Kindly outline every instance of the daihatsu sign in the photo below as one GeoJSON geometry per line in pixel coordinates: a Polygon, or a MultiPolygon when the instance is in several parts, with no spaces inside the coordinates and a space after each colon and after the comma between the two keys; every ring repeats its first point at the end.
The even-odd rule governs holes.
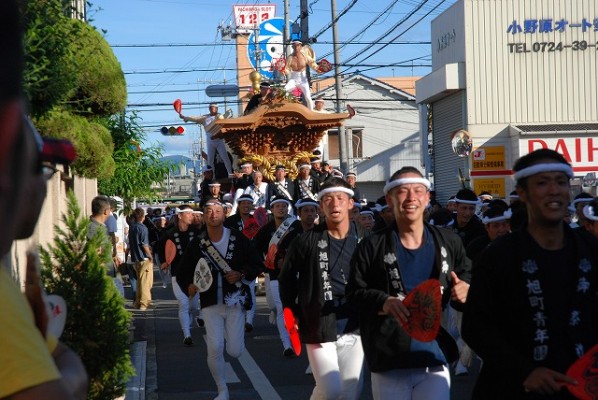
{"type": "Polygon", "coordinates": [[[538,149],[545,148],[554,150],[562,154],[572,166],[577,175],[584,174],[590,172],[598,172],[598,137],[584,137],[580,136],[562,137],[545,137],[527,138],[522,138],[519,142],[519,147],[520,155],[526,154],[538,149]]]}

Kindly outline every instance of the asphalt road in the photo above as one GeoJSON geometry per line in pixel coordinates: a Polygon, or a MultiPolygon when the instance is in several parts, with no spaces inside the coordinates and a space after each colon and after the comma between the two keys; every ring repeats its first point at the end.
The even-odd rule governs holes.
{"type": "MultiPolygon", "coordinates": [[[[205,329],[196,327],[192,329],[194,345],[189,347],[182,344],[183,336],[179,324],[177,314],[178,308],[171,287],[163,288],[159,275],[156,273],[155,285],[152,291],[154,299],[153,307],[147,312],[134,311],[135,341],[146,341],[145,398],[153,400],[204,400],[212,399],[218,394],[206,362],[205,329]]],[[[275,400],[308,400],[314,385],[313,376],[305,373],[308,363],[304,350],[299,357],[291,359],[283,357],[283,349],[275,326],[268,322],[269,311],[266,304],[265,296],[258,296],[254,330],[245,336],[246,352],[238,359],[233,359],[227,356],[227,378],[231,400],[250,399],[275,400]]],[[[475,378],[473,374],[452,378],[451,399],[459,400],[469,399],[475,378]]],[[[360,399],[368,400],[372,399],[369,374],[366,370],[363,390],[360,399]]],[[[126,288],[127,295],[131,289],[126,288]]]]}

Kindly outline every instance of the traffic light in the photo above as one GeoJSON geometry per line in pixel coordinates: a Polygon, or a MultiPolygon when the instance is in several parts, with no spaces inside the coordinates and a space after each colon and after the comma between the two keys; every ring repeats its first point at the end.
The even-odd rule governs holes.
{"type": "Polygon", "coordinates": [[[161,134],[167,136],[177,136],[184,135],[186,129],[182,126],[178,126],[176,127],[172,126],[168,127],[164,126],[160,129],[161,134]]]}

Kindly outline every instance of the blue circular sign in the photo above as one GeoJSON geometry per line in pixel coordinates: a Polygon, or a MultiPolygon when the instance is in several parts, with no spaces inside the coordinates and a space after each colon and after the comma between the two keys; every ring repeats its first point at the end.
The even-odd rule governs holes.
{"type": "Polygon", "coordinates": [[[250,34],[247,49],[247,56],[252,66],[261,74],[264,79],[270,80],[274,78],[274,69],[271,65],[284,56],[283,34],[284,30],[284,18],[271,18],[261,23],[257,35],[257,49],[256,44],[255,31],[250,34]],[[259,70],[256,66],[259,58],[259,70]]]}

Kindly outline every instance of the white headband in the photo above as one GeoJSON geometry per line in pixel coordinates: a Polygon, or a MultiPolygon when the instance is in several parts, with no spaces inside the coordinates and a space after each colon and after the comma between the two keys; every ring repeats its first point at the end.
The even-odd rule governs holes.
{"type": "Polygon", "coordinates": [[[286,203],[288,207],[289,206],[292,204],[286,199],[277,199],[270,202],[271,207],[273,205],[279,203],[286,203]]]}
{"type": "Polygon", "coordinates": [[[519,199],[520,196],[516,194],[510,194],[509,197],[511,199],[519,199]]]}
{"type": "Polygon", "coordinates": [[[595,211],[594,207],[589,204],[585,206],[584,205],[583,212],[584,216],[589,219],[593,221],[598,221],[598,215],[595,214],[596,209],[595,211]]]}
{"type": "Polygon", "coordinates": [[[225,205],[223,203],[216,201],[211,201],[206,203],[205,203],[204,207],[210,206],[214,206],[217,205],[222,207],[225,208],[225,205]]]}
{"type": "Polygon", "coordinates": [[[302,164],[299,166],[299,170],[304,168],[309,169],[311,169],[311,165],[307,164],[302,164]]]}
{"type": "Polygon", "coordinates": [[[481,201],[479,199],[474,201],[475,200],[470,200],[460,199],[456,197],[455,200],[456,203],[468,204],[473,205],[480,205],[481,203],[481,201]]]}
{"type": "Polygon", "coordinates": [[[329,187],[320,191],[318,194],[318,198],[320,199],[325,195],[329,193],[337,192],[341,192],[345,193],[349,195],[349,197],[353,197],[354,193],[354,191],[341,186],[335,186],[333,187],[329,187]]]}
{"type": "Polygon", "coordinates": [[[516,181],[522,178],[525,178],[539,173],[546,172],[562,172],[566,174],[569,178],[573,178],[573,171],[570,165],[562,163],[546,163],[536,164],[523,169],[518,171],[514,173],[514,177],[516,181]]]}
{"type": "Polygon", "coordinates": [[[188,212],[193,212],[193,209],[189,208],[181,210],[177,208],[175,212],[177,214],[188,212]]]}
{"type": "Polygon", "coordinates": [[[319,204],[315,201],[311,200],[300,200],[295,204],[295,208],[299,209],[305,206],[313,206],[317,208],[319,208],[319,204]]]}
{"type": "Polygon", "coordinates": [[[496,222],[505,220],[510,219],[512,215],[512,211],[509,209],[504,212],[502,216],[498,216],[490,218],[488,217],[483,217],[482,220],[483,223],[486,224],[493,222],[496,222]]]}
{"type": "Polygon", "coordinates": [[[430,190],[431,184],[429,180],[424,178],[400,178],[389,182],[385,185],[383,190],[385,195],[391,190],[396,187],[407,184],[421,184],[425,186],[427,190],[430,190]]]}
{"type": "Polygon", "coordinates": [[[585,203],[593,201],[594,199],[590,197],[591,198],[579,198],[572,201],[573,206],[574,205],[577,205],[579,203],[585,203]]]}
{"type": "Polygon", "coordinates": [[[360,215],[372,215],[373,217],[374,213],[374,212],[369,210],[363,210],[365,211],[360,211],[360,215]]]}

